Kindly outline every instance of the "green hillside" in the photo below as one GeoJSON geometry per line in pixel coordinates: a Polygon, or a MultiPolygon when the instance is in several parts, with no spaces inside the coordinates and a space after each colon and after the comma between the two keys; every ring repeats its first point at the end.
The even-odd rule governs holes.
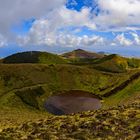
{"type": "Polygon", "coordinates": [[[46,96],[48,96],[54,92],[59,91],[76,89],[79,90],[83,90],[91,92],[94,94],[102,94],[106,91],[110,89],[111,89],[112,86],[116,86],[122,82],[130,76],[126,74],[115,74],[100,72],[96,70],[86,67],[77,66],[69,65],[55,65],[51,66],[38,64],[28,64],[30,65],[22,64],[13,64],[9,65],[7,64],[3,64],[1,65],[0,66],[0,78],[1,76],[0,83],[0,96],[6,96],[7,91],[8,93],[16,91],[23,91],[25,90],[25,94],[28,89],[33,88],[33,89],[40,86],[45,90],[45,94],[41,97],[46,96]]]}
{"type": "Polygon", "coordinates": [[[128,64],[129,67],[132,68],[139,68],[140,66],[140,59],[136,58],[127,58],[128,64]]]}
{"type": "Polygon", "coordinates": [[[130,103],[140,96],[140,77],[138,78],[137,79],[133,81],[124,88],[121,90],[112,95],[105,99],[106,101],[107,106],[121,105],[130,103]]]}
{"type": "Polygon", "coordinates": [[[80,49],[76,49],[78,50],[74,50],[74,51],[62,54],[61,56],[65,57],[63,58],[75,59],[77,58],[78,60],[78,58],[81,59],[79,58],[84,59],[84,58],[89,59],[101,58],[105,55],[101,54],[100,54],[92,52],[87,51],[80,49]]]}
{"type": "Polygon", "coordinates": [[[9,64],[10,62],[10,64],[13,63],[36,63],[51,64],[59,64],[66,63],[66,60],[65,60],[61,57],[57,55],[46,52],[42,52],[32,51],[30,52],[25,52],[14,54],[3,59],[3,63],[9,64]]]}
{"type": "Polygon", "coordinates": [[[128,67],[128,63],[126,59],[118,55],[115,54],[109,55],[97,60],[97,62],[96,60],[94,64],[96,65],[94,67],[100,70],[114,72],[124,72],[126,71],[128,67]]]}
{"type": "Polygon", "coordinates": [[[26,52],[13,55],[3,59],[3,63],[0,64],[0,117],[1,115],[0,124],[0,139],[7,139],[9,140],[13,138],[13,140],[20,139],[59,139],[84,139],[89,138],[89,140],[101,138],[112,139],[115,135],[115,140],[120,139],[133,139],[139,138],[139,126],[140,122],[139,111],[140,103],[139,105],[140,95],[140,78],[139,59],[131,58],[125,58],[114,54],[95,59],[91,58],[89,62],[89,58],[79,59],[81,63],[72,62],[70,58],[64,59],[60,56],[47,53],[35,52],[26,52]],[[55,116],[46,111],[45,104],[48,98],[56,95],[69,93],[70,90],[74,95],[78,91],[87,92],[93,95],[99,99],[102,105],[101,109],[94,111],[82,112],[78,114],[55,116]]]}
{"type": "Polygon", "coordinates": [[[104,94],[105,95],[113,89],[111,88],[117,88],[120,86],[132,76],[136,73],[137,73],[137,70],[133,71],[129,71],[124,73],[111,73],[98,71],[92,68],[85,67],[85,66],[63,65],[51,65],[31,64],[25,65],[27,64],[3,64],[1,65],[0,66],[0,105],[15,106],[17,104],[13,98],[20,98],[21,100],[19,103],[19,105],[24,103],[26,105],[31,106],[38,109],[44,110],[43,106],[48,97],[63,91],[76,90],[88,91],[99,97],[104,98],[104,94]]]}
{"type": "Polygon", "coordinates": [[[69,63],[77,65],[89,64],[93,63],[94,60],[97,59],[103,58],[105,56],[102,54],[100,54],[93,52],[86,51],[81,49],[76,49],[78,50],[74,50],[74,51],[62,54],[61,56],[67,60],[69,60],[69,63]]]}
{"type": "MultiPolygon", "coordinates": [[[[122,57],[114,54],[112,55],[105,56],[102,58],[94,59],[92,64],[83,65],[63,64],[67,60],[64,60],[59,56],[47,53],[37,52],[30,52],[24,52],[26,53],[21,53],[10,56],[4,59],[4,63],[8,63],[8,60],[11,60],[10,64],[0,64],[0,105],[16,106],[16,102],[12,98],[20,98],[19,104],[23,104],[26,106],[34,107],[35,109],[39,109],[44,110],[43,106],[48,97],[63,91],[78,90],[87,91],[103,99],[105,98],[108,99],[113,95],[117,95],[116,92],[120,92],[129,86],[134,81],[138,79],[140,75],[137,69],[130,68],[130,63],[128,63],[128,59],[122,57]],[[29,61],[34,63],[31,64],[19,64],[21,62],[29,63],[29,61]],[[35,64],[36,61],[44,64],[35,64]],[[24,58],[25,57],[24,61],[20,58],[24,58]],[[18,63],[16,64],[12,64],[13,63],[18,63]],[[47,65],[52,64],[54,65],[47,65]]],[[[110,106],[106,101],[104,104],[110,106]]]]}

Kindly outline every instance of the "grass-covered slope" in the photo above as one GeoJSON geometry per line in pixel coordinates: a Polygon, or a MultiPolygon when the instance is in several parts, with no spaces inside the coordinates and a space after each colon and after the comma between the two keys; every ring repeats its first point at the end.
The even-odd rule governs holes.
{"type": "MultiPolygon", "coordinates": [[[[3,104],[10,106],[15,106],[16,102],[12,99],[15,98],[20,97],[25,104],[32,106],[36,108],[43,108],[43,105],[47,98],[52,95],[55,94],[59,93],[59,91],[70,90],[81,90],[90,92],[99,96],[102,96],[113,88],[120,85],[120,84],[129,79],[130,76],[133,75],[133,72],[121,73],[110,73],[98,71],[92,68],[85,67],[85,66],[63,65],[52,65],[30,64],[9,64],[11,65],[6,64],[2,64],[1,66],[0,64],[0,105],[3,104]]],[[[20,105],[20,100],[19,103],[20,105]]]]}
{"type": "MultiPolygon", "coordinates": [[[[106,102],[102,104],[108,107],[113,104],[108,99],[115,96],[114,100],[114,104],[118,104],[117,97],[120,96],[119,102],[127,98],[128,92],[125,92],[125,98],[121,93],[122,97],[118,94],[122,91],[129,87],[134,82],[140,78],[139,69],[132,69],[135,67],[130,66],[130,60],[128,64],[129,59],[116,55],[109,55],[102,58],[94,59],[92,64],[83,65],[65,64],[61,64],[67,61],[56,55],[51,54],[47,53],[37,52],[24,52],[26,53],[21,53],[10,56],[9,59],[12,60],[11,63],[15,63],[13,61],[14,59],[16,63],[21,62],[24,57],[27,59],[29,57],[31,60],[35,60],[34,63],[37,61],[39,63],[48,63],[46,64],[10,64],[0,64],[0,104],[1,106],[5,105],[10,106],[16,106],[18,99],[18,104],[22,107],[25,103],[25,108],[29,106],[38,109],[44,109],[44,103],[47,99],[51,95],[59,93],[66,90],[80,90],[87,91],[96,95],[106,100],[106,102]],[[15,98],[16,100],[12,100],[15,98]],[[52,64],[54,65],[47,65],[52,64]],[[25,57],[27,55],[28,57],[25,57]]],[[[135,63],[139,61],[137,60],[136,62],[132,59],[135,63]]]]}
{"type": "Polygon", "coordinates": [[[105,99],[105,106],[111,106],[127,104],[133,102],[136,98],[140,96],[140,75],[139,77],[132,81],[130,80],[132,79],[129,79],[130,83],[122,89],[117,92],[114,93],[116,94],[113,94],[109,96],[107,96],[109,97],[105,99]]]}
{"type": "Polygon", "coordinates": [[[99,139],[116,140],[120,139],[131,140],[138,140],[140,137],[140,98],[140,79],[139,60],[129,58],[129,59],[121,57],[117,55],[111,55],[96,59],[91,59],[93,63],[88,63],[85,65],[63,64],[67,61],[60,57],[60,62],[57,55],[49,55],[49,58],[45,53],[41,58],[41,54],[37,59],[33,57],[28,57],[36,61],[25,61],[28,63],[33,63],[31,64],[20,64],[22,56],[17,62],[17,57],[15,57],[15,64],[0,64],[0,139],[13,140],[17,140],[22,139],[26,140],[33,139],[48,139],[52,140],[59,139],[76,140],[74,139],[87,140],[99,139]],[[48,97],[61,93],[70,90],[80,90],[89,92],[102,99],[102,108],[97,111],[92,111],[69,115],[60,117],[51,115],[45,110],[44,105],[48,97]],[[34,63],[44,63],[42,64],[33,64],[34,63]]]}
{"type": "Polygon", "coordinates": [[[61,55],[61,56],[67,60],[69,60],[70,65],[71,64],[78,65],[84,65],[91,64],[93,63],[95,59],[99,59],[104,57],[104,55],[102,54],[100,54],[92,52],[87,51],[80,49],[78,49],[71,52],[68,52],[61,55]]]}
{"type": "Polygon", "coordinates": [[[131,68],[139,68],[140,66],[140,59],[136,58],[127,58],[128,66],[131,68]]]}
{"type": "Polygon", "coordinates": [[[115,54],[109,55],[97,60],[94,65],[96,66],[94,67],[100,70],[114,72],[124,72],[126,71],[128,67],[128,63],[126,59],[127,58],[124,58],[118,55],[115,54]]]}
{"type": "Polygon", "coordinates": [[[85,58],[88,59],[102,58],[104,55],[102,54],[100,54],[92,52],[87,51],[80,49],[76,49],[78,50],[74,50],[74,51],[63,54],[62,55],[63,57],[71,59],[79,59],[77,58],[81,59],[79,58],[83,59],[85,58]]]}
{"type": "Polygon", "coordinates": [[[3,63],[11,64],[12,63],[37,63],[52,64],[59,64],[66,63],[66,60],[65,60],[60,56],[46,52],[30,51],[32,52],[25,52],[14,54],[3,59],[3,63]]]}

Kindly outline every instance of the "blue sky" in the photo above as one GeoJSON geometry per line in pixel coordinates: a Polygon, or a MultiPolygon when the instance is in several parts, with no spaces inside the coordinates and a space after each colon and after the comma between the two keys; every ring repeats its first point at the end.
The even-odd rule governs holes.
{"type": "MultiPolygon", "coordinates": [[[[66,4],[65,5],[68,9],[73,10],[80,11],[83,7],[87,7],[92,8],[91,11],[96,7],[96,4],[95,6],[92,0],[75,0],[75,2],[77,3],[73,4],[73,0],[68,0],[66,4]]],[[[24,35],[29,31],[36,19],[32,18],[33,19],[24,20],[19,23],[21,24],[15,25],[11,28],[12,32],[19,34],[24,35]]],[[[87,34],[90,35],[94,33],[92,32],[86,28],[83,27],[83,34],[87,34]]]]}
{"type": "Polygon", "coordinates": [[[66,6],[67,8],[72,9],[79,11],[85,6],[88,7],[95,8],[95,2],[94,4],[92,0],[75,0],[75,5],[73,0],[68,0],[66,6]]]}
{"type": "Polygon", "coordinates": [[[29,0],[25,0],[24,6],[21,0],[13,0],[12,2],[9,0],[5,0],[5,2],[1,2],[0,13],[5,12],[6,15],[0,14],[1,21],[3,21],[0,25],[0,58],[16,52],[34,50],[49,51],[57,53],[68,51],[75,49],[80,48],[87,50],[96,51],[103,51],[113,53],[118,53],[122,55],[131,56],[135,56],[140,57],[140,8],[139,10],[140,0],[134,0],[133,3],[129,0],[66,0],[51,0],[53,1],[45,0],[32,2],[29,0]],[[7,9],[7,5],[11,6],[7,9]]]}
{"type": "Polygon", "coordinates": [[[29,20],[24,20],[19,23],[21,24],[15,25],[12,27],[11,26],[11,31],[14,33],[22,35],[26,35],[32,26],[35,20],[36,19],[27,19],[29,20]]]}

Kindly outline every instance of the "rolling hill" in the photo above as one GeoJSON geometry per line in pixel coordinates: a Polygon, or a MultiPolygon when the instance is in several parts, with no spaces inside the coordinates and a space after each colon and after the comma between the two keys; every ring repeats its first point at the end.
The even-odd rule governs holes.
{"type": "Polygon", "coordinates": [[[101,58],[105,55],[101,54],[100,54],[92,52],[87,51],[80,49],[76,49],[78,50],[74,50],[74,51],[63,54],[61,55],[65,58],[74,59],[78,58],[77,59],[79,58],[80,59],[90,59],[101,58]]]}
{"type": "MultiPolygon", "coordinates": [[[[3,100],[0,104],[5,101],[3,99],[9,98],[7,103],[9,104],[11,94],[13,96],[16,92],[16,96],[20,97],[28,102],[28,98],[33,99],[34,99],[34,95],[32,95],[32,89],[36,91],[41,86],[44,90],[45,91],[39,100],[41,101],[43,100],[41,98],[48,99],[46,98],[52,94],[57,93],[57,91],[72,90],[80,90],[92,92],[94,94],[100,95],[103,94],[109,90],[113,87],[118,85],[130,77],[128,76],[134,73],[118,74],[114,74],[102,72],[95,70],[92,68],[78,66],[70,65],[61,65],[63,64],[53,65],[31,64],[25,65],[27,64],[1,64],[0,67],[0,100],[3,100]],[[28,96],[31,95],[31,97],[28,96]]],[[[12,99],[11,102],[13,102],[12,99]]]]}
{"type": "Polygon", "coordinates": [[[114,94],[119,91],[118,89],[122,90],[129,84],[133,81],[139,78],[139,74],[137,69],[133,70],[132,66],[130,70],[129,67],[128,59],[122,57],[115,54],[106,56],[96,59],[91,59],[94,60],[92,64],[82,65],[76,65],[68,63],[69,59],[65,60],[59,56],[55,55],[45,52],[25,52],[16,54],[15,54],[3,59],[4,64],[0,64],[0,98],[1,104],[7,104],[9,107],[9,104],[16,104],[12,100],[13,96],[16,98],[20,98],[22,103],[42,110],[44,102],[48,97],[61,91],[77,90],[86,91],[94,94],[101,98],[108,97],[107,95],[114,94]],[[56,65],[50,65],[54,63],[56,65]],[[8,102],[6,101],[8,97],[8,102]],[[130,78],[132,81],[129,81],[130,78]],[[29,63],[28,65],[25,63],[29,63]]]}
{"type": "Polygon", "coordinates": [[[128,66],[131,68],[139,68],[140,66],[140,59],[136,58],[126,58],[128,63],[128,66]]]}
{"type": "MultiPolygon", "coordinates": [[[[103,57],[89,57],[89,55],[77,55],[73,57],[68,57],[68,58],[44,52],[25,52],[12,55],[3,59],[3,61],[0,65],[0,117],[1,115],[0,124],[0,139],[35,139],[67,139],[72,138],[73,140],[78,139],[96,139],[100,138],[113,139],[114,137],[118,139],[134,139],[139,138],[139,126],[140,120],[139,111],[140,103],[139,105],[140,95],[140,80],[139,59],[122,57],[115,54],[102,56],[103,57]],[[101,109],[94,111],[81,112],[77,114],[58,116],[51,115],[45,107],[46,102],[50,97],[55,96],[67,94],[70,92],[76,96],[79,96],[76,91],[87,93],[89,93],[100,100],[101,104],[101,109]],[[81,64],[71,63],[71,59],[78,59],[82,60],[81,64]],[[82,65],[82,62],[87,64],[82,65]]],[[[59,112],[58,108],[54,108],[59,112]]],[[[78,50],[78,52],[84,50],[78,50]]]]}
{"type": "MultiPolygon", "coordinates": [[[[127,82],[131,78],[134,82],[134,80],[140,78],[136,74],[140,71],[136,70],[129,71],[122,73],[112,73],[103,71],[99,71],[95,69],[88,67],[84,66],[80,66],[65,64],[50,65],[34,64],[1,64],[0,67],[0,106],[17,107],[27,106],[34,107],[35,109],[44,110],[44,103],[50,96],[55,95],[63,91],[78,90],[89,92],[98,97],[104,99],[109,92],[116,88],[121,90],[127,86],[127,85],[122,88],[123,83],[127,83],[131,84],[131,82],[127,82]]],[[[113,90],[113,95],[120,91],[118,90],[115,92],[113,90]]]]}
{"type": "Polygon", "coordinates": [[[66,63],[66,60],[65,60],[60,56],[46,52],[30,51],[32,52],[25,52],[14,54],[3,59],[3,63],[9,64],[10,62],[10,64],[15,63],[36,63],[51,64],[59,64],[66,63]]]}
{"type": "Polygon", "coordinates": [[[97,69],[105,71],[116,72],[124,72],[126,71],[128,67],[128,63],[127,59],[118,55],[114,54],[110,55],[108,55],[100,59],[99,59],[94,63],[95,65],[94,67],[97,69]]]}

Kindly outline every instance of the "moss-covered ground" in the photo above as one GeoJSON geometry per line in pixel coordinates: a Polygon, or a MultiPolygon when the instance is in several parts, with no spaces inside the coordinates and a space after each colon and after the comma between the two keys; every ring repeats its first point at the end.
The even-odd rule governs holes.
{"type": "Polygon", "coordinates": [[[10,127],[3,129],[1,129],[0,135],[0,139],[5,140],[3,139],[10,140],[20,140],[18,139],[25,140],[139,140],[140,138],[140,101],[139,103],[140,98],[136,98],[134,102],[130,104],[128,104],[121,106],[111,107],[105,110],[101,109],[102,110],[85,112],[79,114],[75,114],[64,116],[49,116],[46,114],[34,114],[36,113],[30,111],[29,116],[26,114],[21,115],[22,111],[18,114],[16,113],[18,117],[22,118],[22,122],[20,125],[13,127],[13,123],[12,121],[10,126],[10,120],[8,120],[10,127]],[[23,120],[27,120],[24,123],[23,120]]]}

